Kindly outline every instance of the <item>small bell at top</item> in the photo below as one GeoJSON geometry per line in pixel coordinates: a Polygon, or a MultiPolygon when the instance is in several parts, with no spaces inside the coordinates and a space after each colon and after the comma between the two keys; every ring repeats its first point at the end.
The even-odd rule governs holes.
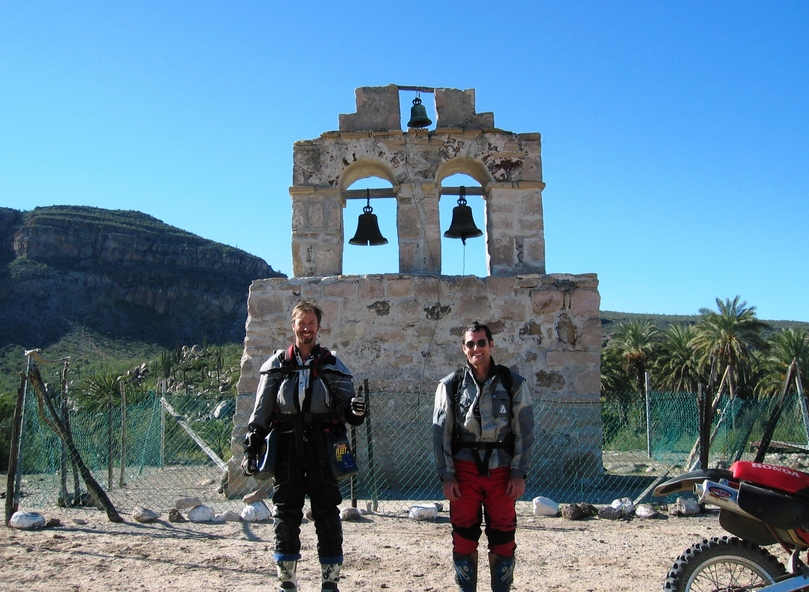
{"type": "Polygon", "coordinates": [[[407,125],[410,128],[423,128],[429,126],[432,122],[427,115],[426,108],[423,106],[420,98],[416,97],[413,101],[413,105],[411,108],[411,118],[407,125]]]}

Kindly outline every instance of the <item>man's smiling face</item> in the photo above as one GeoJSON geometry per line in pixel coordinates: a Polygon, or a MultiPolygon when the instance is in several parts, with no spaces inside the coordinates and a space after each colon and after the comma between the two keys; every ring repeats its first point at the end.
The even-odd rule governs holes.
{"type": "Polygon", "coordinates": [[[315,312],[307,312],[294,317],[292,324],[292,328],[295,335],[296,344],[299,348],[302,346],[307,347],[316,343],[318,332],[320,327],[315,312]]]}
{"type": "Polygon", "coordinates": [[[491,350],[492,344],[488,339],[485,330],[479,330],[477,331],[468,331],[465,333],[462,348],[471,366],[475,368],[483,370],[487,369],[491,358],[491,350]]]}

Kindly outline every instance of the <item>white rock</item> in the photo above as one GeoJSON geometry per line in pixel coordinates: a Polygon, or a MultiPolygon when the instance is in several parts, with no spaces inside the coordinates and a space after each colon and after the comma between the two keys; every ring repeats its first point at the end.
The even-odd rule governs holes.
{"type": "Polygon", "coordinates": [[[431,520],[436,518],[438,512],[435,504],[423,504],[419,505],[415,505],[410,507],[408,515],[411,520],[431,520]]]}
{"type": "Polygon", "coordinates": [[[630,498],[626,497],[620,499],[616,499],[611,503],[611,507],[620,510],[624,516],[628,516],[634,513],[635,510],[633,501],[630,498]]]}
{"type": "Polygon", "coordinates": [[[537,496],[533,501],[534,515],[539,516],[557,516],[559,512],[559,504],[549,498],[542,496],[537,496]]]}
{"type": "Polygon", "coordinates": [[[220,519],[225,522],[238,522],[242,520],[240,514],[232,510],[228,510],[219,516],[216,517],[220,519]]]}
{"type": "Polygon", "coordinates": [[[158,520],[159,516],[158,514],[151,510],[143,507],[136,507],[132,512],[132,516],[134,520],[140,523],[152,523],[158,520]]]}
{"type": "Polygon", "coordinates": [[[340,517],[342,521],[354,521],[362,519],[362,514],[358,508],[348,507],[341,509],[340,513],[340,517]]]}
{"type": "Polygon", "coordinates": [[[201,500],[197,497],[187,497],[175,500],[175,508],[179,510],[186,509],[190,509],[202,505],[201,500]]]}
{"type": "Polygon", "coordinates": [[[242,520],[250,522],[265,521],[271,518],[270,510],[261,501],[257,501],[245,506],[240,513],[242,520]]]}
{"type": "Polygon", "coordinates": [[[9,526],[13,528],[24,529],[30,530],[43,528],[46,524],[46,521],[43,515],[35,512],[30,512],[18,511],[12,515],[9,522],[9,526]]]}
{"type": "Polygon", "coordinates": [[[198,505],[189,511],[187,515],[188,520],[195,523],[204,522],[210,522],[214,520],[215,516],[214,509],[207,505],[198,505]]]}
{"type": "Polygon", "coordinates": [[[641,518],[653,518],[659,515],[659,514],[651,504],[639,504],[635,510],[636,515],[641,518]]]}
{"type": "Polygon", "coordinates": [[[700,508],[696,500],[689,498],[678,497],[669,512],[672,516],[686,516],[699,514],[700,508]]]}

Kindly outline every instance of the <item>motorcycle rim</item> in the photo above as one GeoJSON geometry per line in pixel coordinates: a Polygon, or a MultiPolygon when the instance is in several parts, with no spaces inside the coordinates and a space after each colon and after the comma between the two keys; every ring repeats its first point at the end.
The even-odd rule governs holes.
{"type": "Polygon", "coordinates": [[[685,592],[748,591],[752,592],[771,584],[786,573],[784,566],[766,550],[736,537],[715,537],[695,544],[678,557],[669,573],[663,589],[672,592],[685,592]]]}

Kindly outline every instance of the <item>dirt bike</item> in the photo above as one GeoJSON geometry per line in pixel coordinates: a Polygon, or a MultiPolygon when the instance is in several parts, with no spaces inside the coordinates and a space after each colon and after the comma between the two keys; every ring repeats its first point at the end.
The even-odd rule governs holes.
{"type": "Polygon", "coordinates": [[[801,553],[809,548],[809,475],[791,468],[757,462],[737,461],[728,469],[710,469],[686,473],[663,483],[654,490],[654,496],[663,497],[680,492],[693,491],[700,503],[719,507],[719,524],[733,536],[714,537],[692,545],[676,559],[666,578],[663,590],[677,592],[737,592],[746,591],[769,592],[791,592],[809,589],[809,568],[800,558],[801,553]],[[787,568],[764,547],[779,544],[790,556],[787,568]]]}

